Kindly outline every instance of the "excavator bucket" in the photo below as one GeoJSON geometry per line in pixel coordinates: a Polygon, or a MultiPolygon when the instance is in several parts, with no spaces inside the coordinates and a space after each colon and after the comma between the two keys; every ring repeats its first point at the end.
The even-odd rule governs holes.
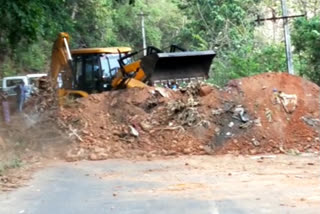
{"type": "Polygon", "coordinates": [[[216,55],[214,51],[186,51],[182,52],[155,53],[153,53],[141,58],[141,66],[145,73],[149,81],[154,84],[164,82],[171,81],[180,82],[188,82],[194,80],[202,80],[207,79],[211,64],[213,59],[216,55]]]}

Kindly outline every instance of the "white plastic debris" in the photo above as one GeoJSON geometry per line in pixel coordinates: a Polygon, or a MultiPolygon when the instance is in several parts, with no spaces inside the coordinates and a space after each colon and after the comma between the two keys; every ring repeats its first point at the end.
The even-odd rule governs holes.
{"type": "Polygon", "coordinates": [[[170,96],[168,92],[165,88],[157,87],[156,86],[155,91],[159,92],[160,95],[164,97],[169,98],[169,96],[170,96]]]}
{"type": "Polygon", "coordinates": [[[234,122],[230,122],[228,126],[231,128],[234,126],[234,122]]]}
{"type": "Polygon", "coordinates": [[[212,112],[213,115],[221,115],[224,111],[223,110],[219,108],[220,109],[213,109],[212,112]]]}
{"type": "Polygon", "coordinates": [[[132,126],[130,124],[129,128],[130,126],[130,131],[132,132],[130,132],[133,136],[138,137],[139,136],[139,132],[132,126]]]}
{"type": "Polygon", "coordinates": [[[245,109],[240,105],[238,105],[234,110],[234,116],[239,116],[239,118],[240,118],[242,122],[248,122],[249,120],[248,116],[245,112],[245,109]]]}

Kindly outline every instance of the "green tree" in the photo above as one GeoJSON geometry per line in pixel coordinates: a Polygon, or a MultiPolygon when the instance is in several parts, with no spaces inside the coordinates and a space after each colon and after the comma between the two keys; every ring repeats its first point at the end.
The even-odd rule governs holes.
{"type": "Polygon", "coordinates": [[[1,2],[0,13],[2,17],[0,20],[1,31],[0,32],[0,71],[2,75],[13,75],[17,73],[32,72],[38,71],[45,72],[49,59],[53,42],[59,32],[65,31],[70,33],[72,37],[72,47],[105,45],[108,41],[110,31],[107,25],[109,24],[108,20],[111,20],[112,6],[112,0],[27,0],[18,0],[16,1],[7,1],[1,2]]]}
{"type": "Polygon", "coordinates": [[[7,45],[9,45],[13,48],[17,47],[21,42],[30,43],[34,41],[40,37],[52,33],[52,28],[58,25],[55,23],[60,23],[64,20],[66,20],[67,15],[63,9],[65,2],[64,0],[19,0],[11,1],[1,0],[0,5],[1,5],[0,10],[1,17],[0,22],[1,30],[0,37],[0,41],[4,48],[7,48],[7,45]]]}
{"type": "Polygon", "coordinates": [[[136,0],[134,8],[131,4],[115,4],[113,16],[113,26],[114,32],[117,36],[118,43],[128,45],[138,49],[142,49],[141,23],[141,19],[139,15],[142,12],[146,14],[145,25],[147,45],[153,45],[161,48],[169,46],[172,43],[176,43],[178,35],[183,25],[183,16],[176,3],[172,0],[136,0]]]}
{"type": "Polygon", "coordinates": [[[235,48],[240,44],[242,39],[247,36],[253,36],[249,34],[253,31],[254,27],[252,20],[256,10],[256,6],[259,0],[237,0],[231,1],[209,0],[187,0],[179,2],[179,6],[188,18],[188,20],[185,29],[181,35],[181,42],[187,43],[189,47],[199,49],[211,49],[215,47],[219,47],[219,49],[224,49],[235,48]]]}
{"type": "Polygon", "coordinates": [[[320,85],[320,26],[320,17],[314,17],[308,20],[304,18],[298,19],[294,23],[294,29],[292,35],[293,44],[295,47],[295,51],[298,55],[299,59],[300,70],[300,74],[306,77],[320,85]]]}
{"type": "Polygon", "coordinates": [[[225,83],[231,78],[245,76],[259,72],[259,66],[256,55],[259,55],[258,45],[254,37],[254,33],[255,25],[254,21],[259,1],[260,0],[237,0],[231,1],[209,0],[185,0],[178,3],[180,8],[188,19],[185,26],[180,33],[180,43],[185,45],[190,49],[204,50],[213,49],[217,51],[217,57],[214,61],[211,73],[211,82],[221,85],[225,83]]]}
{"type": "MultiPolygon", "coordinates": [[[[248,0],[113,0],[18,0],[12,1],[0,0],[0,29],[0,76],[13,75],[18,73],[37,72],[46,72],[49,64],[52,45],[58,33],[64,31],[71,35],[71,48],[107,46],[130,46],[137,50],[142,49],[141,17],[137,14],[142,12],[146,14],[145,24],[147,44],[163,48],[167,47],[171,44],[177,44],[187,49],[194,50],[205,50],[212,49],[218,52],[211,71],[212,83],[223,84],[231,78],[236,78],[268,71],[285,71],[285,55],[283,44],[267,44],[254,34],[256,27],[254,22],[259,7],[273,6],[274,1],[248,0]]],[[[296,47],[295,62],[295,67],[303,75],[313,80],[317,79],[320,75],[318,58],[319,50],[317,33],[319,33],[319,23],[316,18],[311,20],[297,20],[293,34],[293,40],[296,47]]],[[[297,5],[303,11],[318,4],[317,0],[308,1],[300,1],[297,5]]],[[[311,13],[317,13],[318,9],[311,13]]]]}

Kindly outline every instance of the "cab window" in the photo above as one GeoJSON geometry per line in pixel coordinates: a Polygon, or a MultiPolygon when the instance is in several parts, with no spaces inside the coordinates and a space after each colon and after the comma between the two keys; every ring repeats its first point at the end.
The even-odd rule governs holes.
{"type": "Polygon", "coordinates": [[[11,79],[7,80],[6,79],[7,87],[10,87],[18,85],[22,83],[24,81],[21,79],[12,79],[10,80],[11,79]]]}
{"type": "Polygon", "coordinates": [[[109,62],[107,57],[103,55],[103,56],[100,57],[102,70],[103,74],[104,79],[105,78],[109,78],[111,77],[110,70],[109,62]]]}
{"type": "Polygon", "coordinates": [[[101,75],[100,63],[99,56],[97,55],[80,55],[82,56],[78,56],[74,57],[76,62],[75,66],[74,66],[76,71],[75,78],[77,88],[81,90],[91,91],[92,90],[96,90],[97,84],[97,83],[100,79],[101,75]]]}

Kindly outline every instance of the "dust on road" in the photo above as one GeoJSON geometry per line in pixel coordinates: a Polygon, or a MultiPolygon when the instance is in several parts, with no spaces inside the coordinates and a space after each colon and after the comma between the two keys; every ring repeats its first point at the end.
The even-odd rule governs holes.
{"type": "Polygon", "coordinates": [[[223,213],[318,213],[320,206],[319,156],[248,156],[228,156],[185,156],[173,159],[146,161],[112,160],[97,162],[55,163],[50,167],[37,173],[27,186],[10,193],[0,194],[0,213],[12,214],[17,213],[37,214],[82,213],[206,213],[223,213]]]}

